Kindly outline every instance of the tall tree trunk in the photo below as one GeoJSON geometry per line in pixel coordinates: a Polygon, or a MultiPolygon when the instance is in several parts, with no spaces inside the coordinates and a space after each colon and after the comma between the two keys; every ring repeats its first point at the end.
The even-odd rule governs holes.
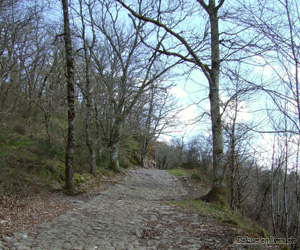
{"type": "Polygon", "coordinates": [[[146,166],[146,160],[148,151],[149,143],[149,139],[147,135],[145,135],[143,142],[143,146],[141,156],[141,164],[142,168],[145,168],[146,166]]]}
{"type": "Polygon", "coordinates": [[[232,209],[236,207],[234,206],[240,206],[241,198],[241,191],[242,193],[241,187],[239,184],[239,171],[236,159],[236,124],[238,109],[238,100],[237,95],[234,101],[234,116],[232,122],[232,126],[230,129],[230,153],[229,157],[230,177],[230,208],[232,209]]]}
{"type": "MultiPolygon", "coordinates": [[[[300,191],[299,185],[300,183],[298,167],[299,165],[299,140],[298,140],[296,158],[296,169],[295,174],[296,172],[296,183],[295,187],[296,201],[296,218],[294,234],[294,238],[297,238],[299,234],[300,228],[300,195],[299,191],[300,191]]],[[[298,242],[296,242],[293,249],[297,249],[300,243],[298,242]]]]}
{"type": "MultiPolygon", "coordinates": [[[[272,223],[273,233],[275,237],[277,235],[276,228],[275,208],[274,193],[274,169],[275,159],[274,161],[275,155],[275,140],[274,140],[272,156],[271,174],[271,205],[272,219],[272,223]]],[[[261,215],[261,210],[260,213],[261,215]]]]}
{"type": "Polygon", "coordinates": [[[219,93],[220,60],[219,43],[219,34],[218,11],[219,7],[216,6],[215,0],[210,0],[208,7],[203,0],[199,1],[205,9],[209,15],[210,20],[211,36],[211,69],[207,72],[209,72],[209,78],[208,76],[209,84],[210,112],[212,125],[213,147],[213,162],[214,176],[213,185],[211,191],[201,199],[208,201],[213,201],[221,204],[226,205],[226,195],[227,191],[225,183],[224,176],[225,168],[224,170],[223,147],[223,143],[222,126],[220,110],[219,93]]]}
{"type": "MultiPolygon", "coordinates": [[[[230,208],[233,209],[237,203],[235,193],[236,174],[236,170],[235,153],[235,124],[233,124],[233,127],[231,133],[231,140],[229,160],[230,172],[230,208]]],[[[237,190],[236,190],[237,192],[239,191],[237,190]]]]}
{"type": "MultiPolygon", "coordinates": [[[[283,192],[284,198],[283,196],[284,208],[284,216],[283,216],[285,221],[284,222],[285,226],[284,231],[286,239],[287,238],[289,238],[289,220],[288,201],[288,196],[287,198],[288,190],[287,184],[288,172],[288,140],[287,136],[288,136],[286,133],[285,138],[285,161],[284,183],[283,192]]],[[[285,122],[286,124],[286,119],[285,122]]]]}
{"type": "Polygon", "coordinates": [[[75,100],[74,77],[74,60],[72,50],[72,45],[71,41],[70,28],[68,6],[68,0],[62,0],[63,15],[64,21],[64,34],[65,46],[66,62],[67,72],[66,76],[67,84],[67,91],[68,113],[68,130],[66,151],[65,160],[65,183],[66,181],[65,189],[70,192],[73,188],[73,163],[75,140],[75,127],[74,123],[75,115],[75,100]]]}

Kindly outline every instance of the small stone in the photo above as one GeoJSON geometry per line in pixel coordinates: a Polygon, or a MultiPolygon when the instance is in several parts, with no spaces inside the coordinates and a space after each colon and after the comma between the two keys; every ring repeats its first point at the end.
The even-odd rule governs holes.
{"type": "Polygon", "coordinates": [[[30,250],[31,248],[24,246],[18,246],[17,250],[30,250]]]}
{"type": "Polygon", "coordinates": [[[8,236],[4,236],[6,237],[3,237],[3,241],[7,243],[11,243],[15,242],[14,238],[8,236]]]}

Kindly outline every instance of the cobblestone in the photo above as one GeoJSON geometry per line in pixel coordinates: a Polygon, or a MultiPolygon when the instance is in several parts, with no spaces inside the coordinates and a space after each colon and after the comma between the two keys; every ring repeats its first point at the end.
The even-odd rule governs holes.
{"type": "Polygon", "coordinates": [[[220,227],[219,234],[205,235],[202,225],[207,226],[201,217],[195,214],[186,214],[178,211],[177,207],[167,205],[166,201],[180,199],[188,194],[176,177],[170,175],[167,171],[148,169],[138,169],[130,172],[123,182],[116,185],[101,193],[93,199],[85,203],[78,203],[74,209],[57,217],[50,222],[44,223],[29,231],[18,232],[0,241],[0,249],[21,250],[33,249],[54,250],[90,250],[100,249],[107,250],[125,250],[136,249],[140,250],[161,249],[234,249],[232,242],[222,242],[222,248],[214,248],[213,244],[220,243],[229,229],[220,227]]]}

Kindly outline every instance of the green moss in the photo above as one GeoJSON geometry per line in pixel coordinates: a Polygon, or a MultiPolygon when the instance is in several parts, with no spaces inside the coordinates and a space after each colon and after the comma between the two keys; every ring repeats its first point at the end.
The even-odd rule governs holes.
{"type": "Polygon", "coordinates": [[[8,147],[17,147],[28,146],[32,144],[33,143],[25,138],[17,138],[15,139],[14,139],[8,142],[5,146],[8,147]]]}
{"type": "Polygon", "coordinates": [[[141,163],[140,162],[138,158],[134,155],[130,157],[129,162],[132,166],[140,166],[141,163]]]}
{"type": "Polygon", "coordinates": [[[224,208],[222,209],[227,209],[228,206],[226,200],[227,191],[226,187],[213,187],[205,196],[201,197],[201,200],[208,202],[213,202],[218,204],[224,208]]]}
{"type": "Polygon", "coordinates": [[[87,173],[81,173],[83,174],[78,173],[74,173],[73,176],[73,181],[74,185],[82,191],[84,191],[81,189],[85,189],[93,180],[97,178],[92,175],[93,174],[87,173]]]}
{"type": "Polygon", "coordinates": [[[4,130],[0,131],[3,133],[0,137],[1,138],[0,143],[0,148],[4,149],[5,148],[13,148],[26,147],[32,145],[32,141],[26,137],[22,135],[20,135],[15,132],[11,130],[2,131],[4,130]]]}
{"type": "Polygon", "coordinates": [[[188,176],[188,174],[185,170],[179,169],[172,169],[167,171],[169,172],[169,173],[175,176],[184,176],[184,177],[188,176]]]}
{"type": "Polygon", "coordinates": [[[84,175],[82,175],[78,173],[74,173],[73,177],[73,181],[76,186],[80,186],[80,184],[82,184],[85,180],[83,176],[84,175]]]}
{"type": "Polygon", "coordinates": [[[116,176],[116,172],[108,168],[98,168],[96,171],[97,175],[99,176],[103,176],[112,178],[116,176]]]}
{"type": "Polygon", "coordinates": [[[62,161],[66,160],[65,159],[65,152],[60,150],[61,149],[53,148],[52,151],[53,153],[57,158],[58,159],[62,161]]]}
{"type": "Polygon", "coordinates": [[[280,244],[279,247],[280,245],[280,250],[289,250],[290,248],[286,245],[280,244]]]}
{"type": "Polygon", "coordinates": [[[43,178],[49,178],[53,181],[62,184],[64,180],[64,169],[65,171],[64,163],[58,160],[54,159],[49,159],[45,161],[45,165],[43,166],[41,174],[45,177],[43,178]]]}
{"type": "MultiPolygon", "coordinates": [[[[47,138],[38,133],[30,133],[34,135],[31,135],[26,136],[16,132],[15,130],[6,128],[2,125],[0,128],[0,137],[3,139],[0,143],[0,165],[2,176],[0,177],[0,181],[4,182],[8,184],[13,183],[16,193],[18,186],[27,186],[36,187],[36,191],[42,188],[49,188],[49,186],[60,186],[63,181],[64,169],[64,154],[58,149],[50,145],[47,138]]],[[[28,130],[33,130],[34,128],[29,127],[28,130]]]]}
{"type": "Polygon", "coordinates": [[[225,215],[226,211],[224,211],[221,207],[216,204],[208,203],[202,201],[196,200],[183,200],[179,201],[169,202],[169,204],[172,204],[178,206],[183,209],[186,210],[192,211],[202,216],[209,217],[213,218],[219,221],[225,220],[226,219],[225,215]]]}

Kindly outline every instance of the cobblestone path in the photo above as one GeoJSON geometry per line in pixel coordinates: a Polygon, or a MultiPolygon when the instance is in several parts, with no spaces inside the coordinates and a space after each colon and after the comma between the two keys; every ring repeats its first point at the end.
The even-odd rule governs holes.
{"type": "Polygon", "coordinates": [[[210,221],[195,214],[188,214],[180,212],[175,206],[168,205],[167,201],[179,199],[187,195],[187,192],[178,180],[165,171],[140,169],[130,172],[123,182],[115,185],[86,203],[78,204],[74,209],[59,216],[50,222],[44,223],[30,231],[18,232],[4,238],[0,244],[0,249],[25,250],[29,249],[44,250],[60,250],[64,249],[77,250],[81,249],[88,250],[100,249],[107,250],[128,250],[135,249],[139,250],[154,249],[234,249],[227,228],[217,225],[212,225],[210,221]],[[229,242],[224,242],[224,236],[229,242]]]}

